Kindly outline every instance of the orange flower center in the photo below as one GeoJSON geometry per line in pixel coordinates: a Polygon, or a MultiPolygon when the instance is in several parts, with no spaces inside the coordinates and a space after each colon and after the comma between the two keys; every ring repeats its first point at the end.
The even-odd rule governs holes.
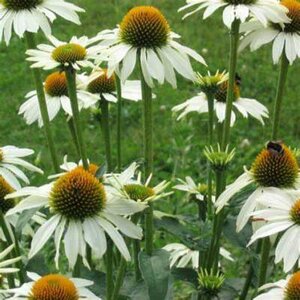
{"type": "Polygon", "coordinates": [[[300,271],[294,273],[291,278],[290,278],[285,290],[284,299],[285,300],[296,300],[300,299],[300,271]]]}
{"type": "Polygon", "coordinates": [[[56,72],[51,74],[46,78],[45,83],[45,90],[47,94],[53,97],[57,97],[66,96],[68,95],[68,91],[66,77],[65,72],[56,72]]]}
{"type": "Polygon", "coordinates": [[[287,14],[290,19],[291,19],[291,23],[289,23],[285,24],[284,32],[299,32],[300,30],[300,2],[297,0],[282,0],[281,3],[283,5],[288,8],[289,12],[287,14]]]}
{"type": "Polygon", "coordinates": [[[31,290],[30,294],[28,298],[30,300],[78,300],[79,296],[76,288],[73,282],[67,278],[61,275],[55,275],[51,274],[43,277],[36,281],[33,286],[31,290]]]}
{"type": "Polygon", "coordinates": [[[83,170],[85,169],[80,166],[61,176],[54,184],[51,192],[50,201],[50,206],[55,213],[59,213],[70,219],[82,219],[95,216],[104,208],[106,201],[106,196],[104,188],[102,184],[92,173],[95,169],[94,167],[90,167],[89,171],[83,170]]]}
{"type": "Polygon", "coordinates": [[[149,48],[162,47],[167,43],[170,32],[170,28],[168,22],[162,14],[157,8],[150,6],[140,6],[134,8],[130,10],[123,20],[120,25],[120,37],[123,42],[138,48],[149,48]]]}
{"type": "Polygon", "coordinates": [[[98,77],[89,83],[87,88],[89,92],[95,94],[112,93],[116,91],[115,79],[115,75],[113,75],[110,77],[107,76],[107,70],[103,70],[103,74],[102,74],[98,77]]]}
{"type": "Polygon", "coordinates": [[[288,188],[293,187],[296,182],[298,175],[298,169],[299,169],[297,160],[293,153],[287,146],[282,143],[273,142],[269,142],[266,149],[262,150],[260,154],[256,158],[252,166],[252,172],[257,183],[261,186],[268,187],[272,186],[282,188],[288,188]]]}

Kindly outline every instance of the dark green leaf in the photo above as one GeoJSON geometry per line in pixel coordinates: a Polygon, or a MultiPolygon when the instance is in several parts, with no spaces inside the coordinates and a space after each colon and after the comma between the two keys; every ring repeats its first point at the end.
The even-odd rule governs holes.
{"type": "Polygon", "coordinates": [[[147,255],[144,251],[139,253],[139,263],[141,271],[147,287],[150,300],[158,300],[158,299],[162,300],[166,299],[168,291],[169,285],[170,276],[169,257],[169,253],[164,250],[160,249],[154,251],[151,256],[147,255]]]}

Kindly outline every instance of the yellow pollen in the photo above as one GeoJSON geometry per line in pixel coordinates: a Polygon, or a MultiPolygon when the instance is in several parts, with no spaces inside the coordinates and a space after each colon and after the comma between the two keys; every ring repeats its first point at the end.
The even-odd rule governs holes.
{"type": "Polygon", "coordinates": [[[65,44],[58,47],[52,52],[52,58],[56,61],[62,64],[74,63],[85,59],[87,52],[85,48],[80,45],[72,43],[68,43],[70,44],[65,44]]]}
{"type": "Polygon", "coordinates": [[[110,77],[107,76],[107,70],[105,69],[102,74],[95,79],[89,83],[87,88],[90,93],[97,94],[112,93],[116,91],[115,79],[115,75],[114,74],[110,77]]]}
{"type": "Polygon", "coordinates": [[[293,153],[287,146],[282,143],[278,142],[269,142],[266,148],[262,150],[260,154],[256,158],[253,164],[251,170],[254,176],[256,182],[261,186],[267,187],[290,188],[294,186],[296,182],[298,175],[298,171],[299,169],[297,160],[293,153]]]}
{"type": "Polygon", "coordinates": [[[57,97],[66,96],[68,95],[67,81],[66,80],[65,72],[56,72],[51,74],[46,78],[44,86],[47,94],[53,97],[57,97]]]}
{"type": "Polygon", "coordinates": [[[76,288],[73,282],[69,279],[61,275],[52,274],[43,277],[38,280],[33,284],[28,300],[78,300],[79,296],[76,288]]]}
{"type": "Polygon", "coordinates": [[[170,29],[169,25],[167,21],[160,11],[156,8],[151,6],[139,6],[130,10],[124,18],[120,25],[120,37],[123,42],[138,48],[151,48],[160,47],[164,46],[167,42],[170,34],[170,29]]]}
{"type": "Polygon", "coordinates": [[[300,199],[298,199],[294,204],[291,209],[290,211],[290,215],[293,222],[299,225],[300,225],[300,199]]]}
{"type": "Polygon", "coordinates": [[[57,180],[53,186],[50,197],[50,206],[54,213],[59,213],[70,219],[78,219],[82,220],[86,218],[95,216],[105,207],[106,201],[106,196],[103,184],[90,172],[93,172],[95,168],[91,165],[90,170],[86,171],[83,167],[79,166],[63,175],[57,180]]]}
{"type": "Polygon", "coordinates": [[[300,271],[294,273],[289,280],[287,285],[285,289],[284,296],[284,300],[299,300],[300,298],[300,271]]]}

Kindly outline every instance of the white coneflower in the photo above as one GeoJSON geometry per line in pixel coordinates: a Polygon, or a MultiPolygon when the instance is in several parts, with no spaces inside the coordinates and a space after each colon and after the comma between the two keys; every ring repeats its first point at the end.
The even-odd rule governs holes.
{"type": "MultiPolygon", "coordinates": [[[[54,119],[60,110],[63,109],[65,113],[69,116],[73,115],[72,111],[71,104],[68,94],[67,82],[65,72],[54,72],[47,77],[44,84],[44,88],[46,100],[47,107],[50,121],[54,119]]],[[[29,126],[35,122],[38,122],[39,127],[43,127],[43,120],[41,115],[37,93],[36,91],[30,91],[26,96],[26,101],[20,106],[19,113],[21,115],[23,115],[26,122],[29,126]]],[[[81,89],[77,85],[77,91],[78,104],[79,110],[89,108],[93,106],[97,103],[98,99],[96,96],[86,91],[81,89]]]]}
{"type": "Polygon", "coordinates": [[[198,200],[203,201],[207,195],[208,190],[208,186],[205,184],[198,184],[198,186],[190,176],[186,176],[188,177],[185,177],[185,181],[181,179],[178,179],[179,183],[172,188],[178,190],[183,191],[194,197],[198,200]]]}
{"type": "Polygon", "coordinates": [[[10,266],[21,260],[21,257],[12,258],[8,259],[5,260],[5,259],[10,253],[13,250],[14,246],[15,245],[10,245],[10,246],[3,250],[0,254],[0,274],[6,274],[15,273],[19,271],[19,269],[10,266]]]}
{"type": "Polygon", "coordinates": [[[13,187],[11,188],[17,189],[21,188],[19,181],[19,179],[29,185],[29,179],[19,167],[19,166],[24,168],[30,171],[37,172],[43,175],[43,171],[25,160],[22,158],[33,154],[34,152],[33,150],[25,148],[20,148],[13,146],[5,146],[0,148],[0,175],[13,187]]]}
{"type": "Polygon", "coordinates": [[[51,274],[43,276],[42,277],[35,273],[27,272],[27,275],[31,281],[24,284],[20,287],[6,290],[0,290],[0,293],[11,294],[10,300],[32,299],[43,300],[49,299],[66,300],[82,300],[86,299],[93,300],[102,300],[98,297],[87,288],[94,284],[92,281],[84,279],[78,278],[69,278],[65,276],[58,274],[51,274]]]}
{"type": "Polygon", "coordinates": [[[157,8],[150,6],[139,6],[130,10],[124,18],[119,27],[113,30],[107,30],[100,32],[98,36],[102,39],[101,45],[106,46],[105,54],[102,58],[108,61],[108,76],[116,72],[124,83],[135,69],[136,65],[140,64],[145,81],[151,87],[155,86],[153,80],[157,80],[161,85],[165,80],[176,88],[176,78],[175,71],[184,77],[190,80],[194,80],[195,76],[191,64],[189,60],[189,56],[201,63],[205,64],[204,59],[197,53],[193,50],[178,43],[175,39],[180,37],[171,31],[170,27],[166,19],[157,8]]]}
{"type": "Polygon", "coordinates": [[[91,165],[89,170],[84,170],[83,166],[79,166],[65,173],[52,183],[39,187],[27,187],[9,195],[5,198],[12,198],[25,197],[22,201],[6,214],[9,215],[33,208],[38,208],[49,207],[52,217],[39,228],[33,238],[29,258],[31,258],[40,251],[45,244],[51,237],[55,235],[56,256],[55,260],[57,267],[58,265],[61,241],[63,238],[65,246],[65,252],[71,268],[73,268],[77,260],[78,255],[82,256],[84,264],[87,264],[86,257],[86,245],[88,244],[97,256],[101,257],[106,251],[107,247],[105,233],[110,237],[126,260],[130,260],[130,255],[123,238],[119,231],[132,238],[138,239],[142,239],[142,230],[123,216],[129,216],[142,210],[145,206],[133,201],[126,201],[112,196],[106,192],[103,185],[95,175],[95,168],[91,165]]]}
{"type": "MultiPolygon", "coordinates": [[[[225,119],[226,111],[226,103],[228,84],[228,76],[225,72],[221,73],[218,72],[214,75],[204,76],[199,76],[197,80],[200,86],[201,92],[196,96],[172,108],[172,112],[181,112],[177,119],[178,121],[191,112],[204,113],[208,113],[208,102],[207,93],[211,93],[214,97],[214,109],[218,119],[218,122],[223,123],[225,119]]],[[[255,99],[244,98],[240,96],[240,86],[237,81],[234,88],[235,101],[233,102],[233,106],[241,113],[243,117],[248,118],[249,115],[260,121],[263,125],[264,123],[263,118],[268,118],[268,109],[255,99]]],[[[231,115],[231,127],[235,124],[236,117],[234,110],[231,115]]]]}
{"type": "Polygon", "coordinates": [[[234,195],[250,184],[255,183],[257,187],[253,193],[248,198],[241,209],[237,219],[237,231],[240,231],[244,227],[251,216],[251,213],[259,207],[260,199],[264,199],[266,192],[276,195],[276,191],[274,191],[274,187],[280,189],[293,188],[299,185],[299,168],[297,160],[292,151],[285,145],[279,142],[269,142],[256,158],[250,170],[246,170],[235,182],[227,186],[226,190],[220,195],[215,204],[218,212],[226,205],[234,195]]]}
{"type": "MultiPolygon", "coordinates": [[[[170,253],[170,266],[171,268],[175,266],[178,268],[183,268],[187,267],[190,262],[192,264],[193,269],[198,269],[199,265],[199,251],[197,250],[193,250],[189,248],[183,244],[179,243],[174,243],[166,245],[162,248],[170,253]]],[[[235,261],[234,260],[230,253],[225,249],[221,247],[220,251],[220,255],[227,259],[231,261],[235,261]]]]}
{"type": "Polygon", "coordinates": [[[285,272],[289,272],[298,261],[300,264],[300,251],[299,247],[295,247],[295,243],[300,237],[300,190],[280,190],[275,188],[272,190],[265,193],[264,197],[258,200],[261,205],[266,208],[252,213],[253,220],[262,220],[266,222],[266,224],[259,228],[253,235],[249,244],[251,244],[258,239],[273,235],[280,232],[283,232],[276,247],[275,256],[275,264],[283,260],[285,272]]]}
{"type": "Polygon", "coordinates": [[[269,291],[261,294],[253,299],[254,300],[295,300],[300,299],[300,273],[299,271],[291,275],[289,275],[284,279],[280,280],[274,283],[269,283],[259,288],[260,291],[264,290],[269,289],[269,291]]]}
{"type": "Polygon", "coordinates": [[[234,20],[240,20],[243,24],[249,17],[253,16],[257,18],[265,27],[269,21],[276,23],[288,22],[290,20],[286,15],[287,10],[276,0],[186,0],[187,4],[178,10],[182,11],[186,9],[192,8],[194,9],[183,17],[185,18],[205,8],[203,19],[207,18],[220,8],[223,8],[223,21],[226,26],[230,27],[234,20]]]}
{"type": "Polygon", "coordinates": [[[128,199],[133,200],[139,202],[146,203],[150,201],[156,201],[173,193],[171,192],[164,192],[170,183],[165,180],[153,187],[150,186],[150,182],[152,178],[151,174],[143,184],[140,172],[137,177],[135,177],[135,174],[137,167],[136,163],[132,163],[122,174],[113,174],[106,177],[104,182],[110,186],[109,190],[115,197],[123,199],[128,199]]]}
{"type": "Polygon", "coordinates": [[[50,41],[52,45],[44,44],[37,45],[37,49],[31,49],[26,52],[28,56],[27,60],[34,63],[30,66],[33,68],[42,68],[46,70],[54,69],[60,67],[62,68],[70,66],[77,70],[81,68],[88,67],[94,67],[94,65],[91,61],[97,58],[97,56],[103,47],[98,45],[93,45],[97,40],[97,38],[90,39],[85,36],[78,38],[73,36],[69,42],[64,42],[60,41],[53,36],[48,36],[48,40],[50,41]]]}
{"type": "Polygon", "coordinates": [[[242,32],[246,33],[240,45],[240,50],[242,50],[249,45],[252,52],[253,51],[268,43],[273,42],[273,49],[272,54],[274,63],[277,63],[284,52],[290,64],[293,64],[296,58],[300,56],[300,3],[296,0],[282,0],[281,4],[289,10],[287,14],[291,20],[291,22],[284,22],[281,24],[275,24],[270,22],[267,27],[262,27],[260,23],[256,21],[251,21],[244,24],[241,29],[242,32]]]}
{"type": "Polygon", "coordinates": [[[77,24],[81,24],[77,12],[84,12],[84,10],[77,6],[71,3],[69,3],[63,0],[2,0],[0,3],[0,41],[4,38],[7,44],[9,43],[12,33],[12,29],[21,39],[25,32],[29,32],[36,33],[41,28],[44,33],[48,35],[51,33],[51,29],[50,24],[55,20],[57,15],[67,20],[77,24]]]}
{"type": "MultiPolygon", "coordinates": [[[[117,102],[116,79],[114,73],[109,77],[107,74],[107,69],[95,68],[89,76],[82,74],[77,77],[80,82],[80,87],[87,91],[95,97],[96,96],[104,99],[111,102],[117,102]]],[[[121,83],[122,99],[135,101],[136,102],[142,100],[141,86],[141,82],[137,80],[128,80],[124,83],[121,83]]]]}

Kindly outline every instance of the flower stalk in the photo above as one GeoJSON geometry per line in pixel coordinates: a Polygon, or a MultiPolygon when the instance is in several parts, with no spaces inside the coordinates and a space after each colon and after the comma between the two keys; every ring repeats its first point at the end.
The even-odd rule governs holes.
{"type": "Polygon", "coordinates": [[[238,50],[239,36],[240,20],[235,19],[232,24],[230,35],[230,54],[229,73],[228,88],[227,93],[225,118],[223,131],[222,146],[223,150],[228,145],[230,136],[230,127],[231,119],[233,104],[235,97],[234,89],[236,76],[237,62],[238,50]]]}
{"type": "MultiPolygon", "coordinates": [[[[49,149],[54,170],[58,173],[60,171],[58,157],[57,159],[57,154],[50,125],[50,121],[47,107],[46,102],[44,90],[43,83],[40,70],[36,68],[32,68],[32,72],[33,74],[38,101],[42,119],[43,121],[43,125],[46,138],[49,149]]],[[[35,49],[37,45],[34,34],[29,32],[25,32],[25,37],[28,49],[35,49]]]]}
{"type": "Polygon", "coordinates": [[[112,164],[111,145],[110,133],[109,118],[109,102],[103,97],[102,96],[100,102],[101,116],[100,120],[101,124],[102,132],[104,139],[105,147],[105,151],[107,167],[108,172],[112,172],[112,164]]]}
{"type": "Polygon", "coordinates": [[[115,77],[117,96],[118,101],[117,104],[117,164],[118,172],[121,172],[122,166],[122,91],[120,78],[117,76],[115,77]]]}
{"type": "MultiPolygon", "coordinates": [[[[145,170],[145,177],[148,178],[152,174],[153,170],[153,124],[152,93],[152,89],[148,85],[145,80],[142,69],[140,65],[140,72],[142,88],[143,108],[143,118],[144,140],[144,148],[145,170]]],[[[153,205],[150,200],[148,207],[145,211],[145,238],[146,244],[145,246],[147,255],[151,255],[153,250],[153,205]]]]}
{"type": "Polygon", "coordinates": [[[84,141],[82,132],[82,128],[80,118],[76,88],[76,74],[75,70],[71,67],[67,68],[66,68],[65,72],[67,81],[68,93],[70,100],[72,109],[75,131],[76,137],[77,135],[78,144],[83,165],[85,169],[88,169],[88,163],[84,141]]]}
{"type": "Polygon", "coordinates": [[[278,134],[280,122],[280,118],[285,87],[288,71],[289,63],[285,53],[282,56],[281,60],[281,64],[278,82],[277,88],[277,92],[276,97],[274,109],[274,115],[272,133],[272,140],[277,140],[278,138],[278,134]]]}

